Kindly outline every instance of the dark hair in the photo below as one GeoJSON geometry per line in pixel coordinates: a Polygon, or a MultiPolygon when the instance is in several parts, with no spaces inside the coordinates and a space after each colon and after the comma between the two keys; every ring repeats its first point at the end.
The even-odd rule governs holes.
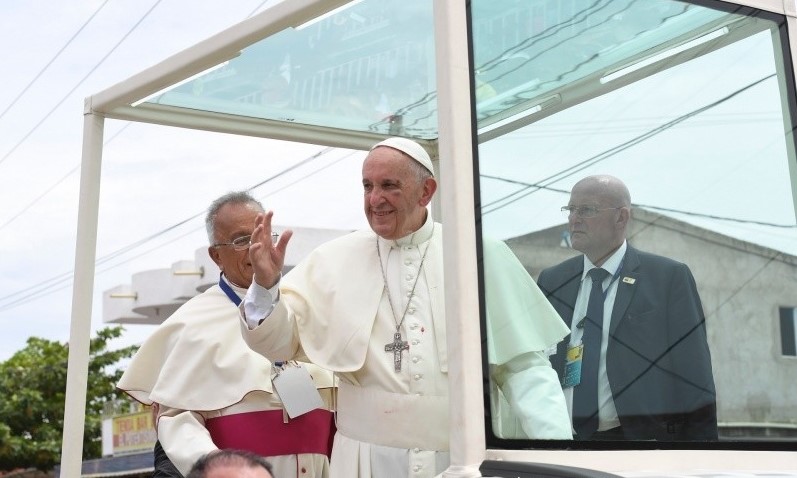
{"type": "Polygon", "coordinates": [[[196,461],[189,472],[186,478],[202,478],[206,477],[208,472],[218,467],[235,465],[244,468],[265,468],[270,474],[272,471],[272,466],[266,459],[261,456],[251,452],[243,450],[227,449],[222,449],[208,453],[196,461]]]}

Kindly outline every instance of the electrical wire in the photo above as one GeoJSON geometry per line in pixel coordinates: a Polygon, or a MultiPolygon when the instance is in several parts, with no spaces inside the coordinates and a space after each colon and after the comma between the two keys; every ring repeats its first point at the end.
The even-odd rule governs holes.
{"type": "MultiPolygon", "coordinates": [[[[775,223],[723,216],[684,210],[634,202],[630,205],[633,207],[666,212],[686,215],[687,216],[697,217],[722,221],[788,229],[797,229],[797,224],[779,224],[775,223]]],[[[536,183],[531,183],[503,177],[491,175],[481,174],[480,177],[484,178],[523,186],[524,190],[530,188],[536,188],[536,190],[544,190],[569,195],[571,191],[552,187],[536,183]]]]}
{"type": "Polygon", "coordinates": [[[550,185],[572,176],[621,152],[645,141],[701,113],[717,106],[733,98],[775,76],[777,76],[773,73],[750,83],[717,100],[679,116],[674,119],[633,138],[603,151],[551,175],[539,181],[538,185],[526,187],[495,200],[482,206],[482,214],[484,215],[492,213],[524,198],[540,189],[540,185],[550,185]]]}
{"type": "Polygon", "coordinates": [[[2,119],[5,115],[7,113],[44,73],[60,56],[63,52],[75,39],[96,16],[110,0],[105,0],[84,23],[72,36],[58,51],[50,60],[23,89],[0,114],[0,119],[2,119]]]}
{"type": "MultiPolygon", "coordinates": [[[[110,0],[105,0],[105,2],[99,7],[70,39],[35,77],[18,95],[0,116],[0,120],[5,114],[27,91],[33,84],[61,54],[68,46],[110,0]]],[[[0,231],[7,226],[30,209],[45,197],[70,176],[79,170],[81,164],[78,164],[63,176],[50,186],[42,193],[29,203],[20,211],[13,216],[0,226],[0,231]]],[[[127,123],[125,126],[115,133],[113,137],[104,143],[105,147],[114,139],[120,135],[131,123],[127,123]]],[[[264,0],[253,10],[248,14],[246,18],[251,17],[270,0],[264,0]]],[[[0,161],[1,164],[11,153],[13,150],[0,161]]],[[[149,15],[150,11],[157,5],[154,5],[145,15],[149,15]]],[[[18,144],[13,148],[16,149],[21,144],[18,144]]],[[[30,136],[31,131],[25,138],[30,136]]],[[[61,103],[55,106],[57,108],[61,103]]],[[[38,128],[38,124],[34,129],[38,128]]],[[[102,61],[106,60],[104,57],[102,61]]],[[[140,21],[135,25],[137,26],[140,21]]],[[[52,114],[53,110],[49,113],[52,114]]]]}
{"type": "MultiPolygon", "coordinates": [[[[30,209],[42,199],[55,189],[55,188],[80,169],[80,163],[79,163],[54,183],[46,190],[25,206],[24,205],[23,209],[13,216],[0,226],[0,230],[4,229],[7,226],[30,209]]],[[[104,142],[104,146],[106,146],[117,137],[133,123],[128,123],[118,131],[110,138],[104,142]]]]}
{"type": "Polygon", "coordinates": [[[247,18],[247,19],[251,17],[261,9],[269,0],[264,0],[248,14],[245,18],[247,18]]]}
{"type": "Polygon", "coordinates": [[[30,136],[73,94],[109,57],[138,27],[163,0],[157,0],[152,6],[114,46],[91,68],[89,72],[80,79],[35,125],[0,159],[0,166],[4,163],[21,145],[25,143],[30,136]]]}
{"type": "MultiPolygon", "coordinates": [[[[72,270],[55,276],[21,290],[0,297],[0,312],[11,309],[21,304],[42,298],[70,286],[74,271],[72,270]]],[[[116,250],[95,261],[95,267],[107,264],[123,255],[159,238],[179,228],[204,215],[207,212],[203,210],[163,229],[116,250]]],[[[315,153],[246,189],[248,191],[252,191],[297,169],[314,161],[335,150],[331,147],[325,147],[315,153]]],[[[352,152],[340,158],[329,165],[312,172],[295,181],[291,185],[295,184],[356,153],[352,152]]],[[[134,257],[107,267],[100,272],[106,271],[124,264],[143,255],[166,245],[162,244],[134,257]]],[[[186,233],[182,237],[205,226],[203,225],[186,233]]],[[[286,188],[284,187],[274,191],[269,194],[274,194],[286,188]]],[[[174,242],[171,238],[168,243],[174,242]]]]}

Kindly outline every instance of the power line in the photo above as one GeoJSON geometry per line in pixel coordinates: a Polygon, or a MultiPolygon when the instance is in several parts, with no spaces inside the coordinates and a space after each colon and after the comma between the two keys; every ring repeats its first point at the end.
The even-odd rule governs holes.
{"type": "MultiPolygon", "coordinates": [[[[258,199],[261,200],[274,195],[290,187],[315,175],[349,157],[356,153],[352,152],[337,159],[322,167],[317,169],[294,181],[287,184],[280,188],[272,190],[258,199]]],[[[165,243],[160,244],[149,249],[132,257],[127,258],[119,263],[113,264],[99,272],[104,272],[129,262],[152,252],[175,240],[184,237],[205,227],[204,223],[199,226],[192,229],[187,232],[169,240],[165,243]]],[[[246,189],[246,191],[252,191],[262,185],[310,161],[318,158],[322,155],[331,152],[332,148],[328,148],[324,151],[321,151],[297,164],[266,180],[246,189]]],[[[206,211],[202,211],[200,214],[192,216],[190,219],[195,219],[199,216],[205,215],[206,211]]],[[[163,234],[156,234],[151,239],[152,241],[163,234]]],[[[165,229],[162,233],[169,232],[165,229]]],[[[188,222],[184,221],[180,224],[188,222]]]]}
{"type": "MultiPolygon", "coordinates": [[[[0,226],[0,230],[1,230],[10,224],[16,219],[26,212],[51,192],[59,185],[69,177],[80,169],[80,163],[79,163],[41,194],[32,201],[23,207],[24,208],[0,226]]],[[[132,124],[128,123],[110,138],[104,142],[104,146],[106,146],[123,132],[123,131],[132,124]]]]}
{"type": "MultiPolygon", "coordinates": [[[[96,261],[96,265],[101,265],[134,249],[161,236],[166,233],[176,229],[205,214],[205,209],[191,216],[146,237],[138,240],[111,253],[96,261]]],[[[253,190],[290,172],[312,161],[333,150],[335,148],[327,147],[314,154],[268,178],[254,185],[247,189],[249,191],[253,190]]],[[[5,298],[0,297],[0,302],[5,298]]]]}
{"type": "MultiPolygon", "coordinates": [[[[74,271],[68,271],[55,276],[16,292],[0,297],[0,312],[9,310],[23,303],[38,299],[69,287],[74,271]]],[[[108,263],[115,259],[184,225],[204,215],[207,212],[203,210],[144,238],[138,240],[112,252],[95,261],[95,267],[108,263]]],[[[266,184],[335,150],[335,148],[325,147],[317,152],[258,183],[246,189],[251,191],[266,184]]],[[[290,184],[295,184],[348,157],[355,153],[349,153],[331,164],[309,174],[290,184]]],[[[107,267],[101,273],[123,264],[163,246],[160,245],[134,257],[107,267]]],[[[200,228],[196,228],[179,237],[182,237],[200,228]]],[[[285,188],[281,188],[271,193],[273,194],[285,188]]]]}
{"type": "Polygon", "coordinates": [[[109,0],[105,0],[63,46],[58,51],[52,58],[36,75],[23,89],[0,114],[0,119],[5,116],[5,115],[18,101],[56,60],[61,54],[75,39],[83,30],[95,17],[100,11],[107,4],[109,0]]]}
{"type": "MultiPolygon", "coordinates": [[[[45,197],[70,176],[79,170],[80,165],[78,164],[28,204],[20,211],[0,226],[0,231],[26,212],[45,197]]],[[[12,102],[0,116],[0,119],[5,114],[55,60],[74,39],[97,14],[105,5],[110,0],[106,0],[61,49],[56,55],[39,73],[12,102]]],[[[115,135],[103,144],[107,146],[110,142],[121,134],[131,123],[129,123],[114,134],[115,135]]],[[[251,17],[270,0],[265,0],[249,13],[246,18],[251,17]]],[[[12,149],[4,158],[0,160],[1,164],[13,151],[12,149]]],[[[156,3],[145,15],[145,18],[157,5],[156,3]]],[[[24,141],[33,131],[31,131],[22,139],[24,141]]],[[[132,28],[135,29],[144,17],[132,28]]],[[[34,127],[34,131],[42,123],[41,122],[34,127]]],[[[62,100],[55,108],[57,108],[64,101],[62,100]]],[[[14,146],[15,150],[21,143],[14,146]]],[[[98,63],[92,71],[96,70],[98,63]]],[[[53,113],[52,110],[48,115],[53,113]]],[[[124,38],[119,42],[124,41],[124,38]]]]}
{"type": "MultiPolygon", "coordinates": [[[[60,282],[67,281],[72,277],[73,271],[69,271],[50,278],[23,290],[1,297],[0,302],[17,297],[13,302],[0,306],[0,311],[7,310],[20,303],[28,301],[33,297],[37,298],[57,291],[69,286],[69,281],[63,286],[52,289],[53,285],[60,282]],[[21,297],[26,291],[30,293],[21,297]],[[40,293],[46,289],[45,294],[40,293]]],[[[53,107],[47,115],[43,118],[0,160],[0,164],[4,161],[36,130],[51,116],[54,112],[125,40],[163,0],[158,0],[133,26],[107,54],[66,94],[62,100],[53,107]]],[[[203,211],[148,237],[117,250],[97,260],[95,265],[102,265],[132,250],[173,230],[202,215],[203,211]]],[[[77,165],[50,187],[0,227],[1,230],[27,211],[60,184],[79,169],[80,165],[77,165]]],[[[297,168],[333,150],[333,148],[326,148],[270,178],[253,186],[248,190],[252,190],[297,168]]],[[[121,134],[131,124],[128,123],[103,144],[106,145],[121,134]]],[[[264,0],[248,15],[251,16],[269,0],[264,0]]],[[[135,258],[104,269],[103,272],[135,258]]],[[[316,173],[312,173],[305,177],[311,176],[316,173]]]]}
{"type": "Polygon", "coordinates": [[[641,221],[645,224],[631,236],[627,237],[629,241],[650,227],[654,226],[677,233],[684,236],[715,246],[724,248],[741,253],[753,255],[767,260],[758,270],[751,273],[744,283],[731,292],[728,297],[724,300],[712,310],[705,314],[706,321],[715,316],[723,306],[729,302],[751,283],[757,277],[774,262],[778,262],[789,265],[793,265],[793,262],[787,260],[785,254],[779,251],[773,251],[775,254],[767,254],[760,252],[743,248],[738,246],[683,230],[664,224],[658,224],[665,216],[661,216],[649,222],[641,221]]]}
{"type": "MultiPolygon", "coordinates": [[[[695,217],[731,222],[779,228],[792,229],[797,229],[797,224],[779,224],[754,220],[729,217],[696,212],[639,203],[634,202],[630,205],[633,207],[675,213],[695,217]]],[[[571,191],[552,187],[536,183],[530,183],[526,182],[493,175],[480,174],[480,177],[524,186],[524,190],[530,188],[540,189],[569,195],[571,191]]]]}
{"type": "MultiPolygon", "coordinates": [[[[629,124],[612,124],[618,121],[607,120],[596,126],[594,122],[574,122],[569,125],[547,125],[528,132],[516,134],[515,138],[531,139],[578,136],[608,134],[633,133],[654,127],[652,122],[629,124]],[[578,127],[579,123],[585,124],[585,127],[578,127]]],[[[773,115],[757,119],[751,118],[705,119],[684,124],[681,128],[695,129],[720,126],[764,124],[764,123],[781,122],[782,118],[778,115],[773,115]]]]}
{"type": "Polygon", "coordinates": [[[30,209],[44,197],[52,191],[80,168],[80,165],[77,165],[60,178],[47,189],[24,207],[17,213],[0,226],[0,230],[1,230],[10,224],[30,209]]]}
{"type": "Polygon", "coordinates": [[[251,17],[266,4],[269,0],[264,0],[248,14],[245,18],[247,18],[247,19],[251,17]]]}
{"type": "Polygon", "coordinates": [[[0,165],[10,157],[40,126],[69,98],[108,58],[138,27],[161,2],[163,0],[157,0],[150,8],[133,26],[100,60],[78,83],[63,96],[61,100],[56,103],[43,118],[18,141],[0,160],[0,165]]]}
{"type": "Polygon", "coordinates": [[[290,187],[315,175],[349,157],[359,152],[360,151],[355,151],[347,154],[323,167],[319,168],[303,177],[299,178],[294,181],[289,183],[282,187],[274,190],[263,196],[259,199],[264,199],[269,196],[276,194],[290,187]]]}
{"type": "MultiPolygon", "coordinates": [[[[596,0],[590,5],[581,10],[574,12],[572,16],[547,28],[534,36],[528,37],[518,43],[507,48],[500,52],[492,58],[474,69],[475,72],[483,73],[500,65],[508,56],[530,48],[542,41],[554,37],[563,30],[585,22],[602,10],[611,7],[611,2],[604,3],[603,0],[596,0]]],[[[570,40],[577,38],[590,30],[598,28],[607,22],[611,22],[614,16],[630,9],[637,0],[631,0],[626,6],[615,12],[609,12],[604,20],[593,23],[532,55],[528,56],[522,63],[494,78],[490,78],[491,83],[499,80],[523,67],[536,59],[570,40]]],[[[370,124],[368,130],[377,131],[379,127],[396,116],[402,116],[416,108],[432,101],[437,97],[436,91],[430,91],[419,99],[398,109],[386,119],[370,124]]],[[[570,73],[574,73],[597,58],[597,55],[592,55],[584,60],[574,65],[570,70],[561,72],[556,78],[543,82],[535,86],[537,90],[541,89],[544,85],[559,82],[570,73]]],[[[433,111],[425,115],[417,118],[412,123],[404,125],[405,130],[409,130],[413,126],[432,115],[433,111]]]]}
{"type": "Polygon", "coordinates": [[[484,215],[497,211],[541,189],[542,185],[554,184],[578,173],[621,152],[647,140],[691,118],[734,98],[742,93],[775,76],[777,76],[773,73],[748,84],[715,101],[679,116],[674,119],[633,138],[610,148],[555,173],[543,179],[536,184],[528,186],[484,205],[482,209],[484,215]]]}

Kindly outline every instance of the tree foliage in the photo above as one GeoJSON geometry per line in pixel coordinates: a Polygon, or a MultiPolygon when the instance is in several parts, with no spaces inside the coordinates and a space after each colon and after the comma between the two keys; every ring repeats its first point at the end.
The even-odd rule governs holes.
{"type": "MultiPolygon", "coordinates": [[[[60,460],[67,373],[68,344],[35,337],[30,337],[26,346],[0,365],[0,470],[34,467],[44,470],[51,470],[60,460]]],[[[120,336],[124,330],[120,327],[110,327],[98,331],[96,337],[91,339],[86,405],[86,418],[83,448],[83,459],[101,457],[101,415],[105,403],[123,399],[124,394],[118,391],[115,386],[123,372],[114,366],[120,361],[133,355],[138,347],[130,346],[115,350],[108,350],[108,342],[120,336]]]]}

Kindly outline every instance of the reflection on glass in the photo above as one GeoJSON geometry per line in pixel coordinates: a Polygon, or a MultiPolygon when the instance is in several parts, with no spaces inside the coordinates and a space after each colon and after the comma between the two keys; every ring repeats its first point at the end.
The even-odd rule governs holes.
{"type": "Polygon", "coordinates": [[[573,437],[563,391],[547,357],[546,350],[557,345],[568,332],[561,319],[518,259],[504,242],[485,236],[483,240],[483,265],[487,303],[487,345],[492,401],[492,426],[501,436],[516,438],[555,439],[568,440],[573,437]]]}
{"type": "Polygon", "coordinates": [[[319,21],[286,30],[253,44],[225,66],[175,88],[149,102],[250,117],[421,138],[436,138],[437,122],[435,97],[434,54],[432,2],[420,0],[401,1],[367,0],[349,4],[347,8],[319,21]]]}
{"type": "Polygon", "coordinates": [[[586,1],[515,1],[509,10],[503,2],[474,1],[473,27],[475,72],[477,88],[478,118],[482,127],[514,108],[529,108],[526,103],[550,96],[561,88],[643,55],[653,48],[692,38],[694,29],[709,31],[728,21],[724,13],[679,2],[654,0],[586,1]]]}
{"type": "MultiPolygon", "coordinates": [[[[713,441],[751,440],[763,437],[797,440],[791,379],[797,371],[793,358],[797,229],[795,222],[795,179],[797,175],[793,131],[794,87],[784,65],[785,19],[742,7],[730,12],[722,2],[658,0],[552,1],[513,1],[510,8],[485,0],[472,1],[477,123],[481,135],[478,156],[482,236],[503,240],[538,283],[567,326],[576,332],[548,351],[553,368],[558,369],[571,418],[584,412],[575,411],[573,378],[575,358],[583,352],[566,346],[580,342],[588,314],[592,279],[584,274],[585,256],[595,265],[604,260],[610,275],[601,281],[610,306],[603,309],[604,336],[598,360],[600,410],[597,431],[616,430],[601,437],[613,440],[713,441]],[[616,204],[612,197],[571,192],[579,181],[594,175],[612,175],[629,188],[632,202],[616,204]],[[592,241],[616,232],[619,224],[624,228],[625,246],[612,258],[592,254],[592,241]],[[562,206],[577,206],[567,218],[561,213],[562,206]],[[600,80],[619,71],[609,82],[600,80]]],[[[517,429],[501,428],[505,400],[496,375],[490,376],[493,434],[499,438],[523,438],[517,429]]],[[[488,357],[503,346],[488,340],[488,357]]]]}
{"type": "Polygon", "coordinates": [[[571,247],[583,254],[543,270],[537,282],[571,331],[569,339],[560,343],[552,359],[570,407],[576,438],[582,440],[623,440],[627,439],[672,441],[717,439],[716,396],[701,301],[688,266],[670,259],[638,250],[626,242],[631,216],[631,196],[623,182],[614,176],[600,175],[586,177],[574,185],[567,205],[574,207],[567,220],[571,247]]]}

